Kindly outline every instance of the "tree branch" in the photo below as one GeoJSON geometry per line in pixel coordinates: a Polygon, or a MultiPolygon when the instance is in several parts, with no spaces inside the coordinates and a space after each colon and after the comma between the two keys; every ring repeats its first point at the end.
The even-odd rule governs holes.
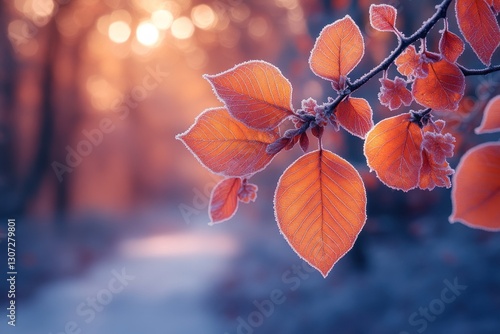
{"type": "Polygon", "coordinates": [[[409,37],[407,38],[403,38],[397,48],[381,63],[376,67],[366,74],[354,82],[351,86],[351,90],[353,91],[359,88],[374,76],[382,71],[387,69],[392,63],[406,48],[419,39],[425,38],[433,26],[441,19],[446,17],[447,8],[448,8],[452,0],[444,0],[441,4],[437,6],[437,10],[435,14],[428,20],[424,23],[422,27],[409,37]]]}
{"type": "Polygon", "coordinates": [[[436,6],[437,10],[431,18],[424,22],[423,26],[410,36],[406,38],[399,38],[399,45],[391,53],[388,57],[377,66],[352,83],[348,83],[348,90],[341,92],[333,102],[328,107],[326,111],[328,117],[332,113],[338,104],[346,97],[369,81],[372,78],[379,73],[387,69],[400,54],[403,53],[406,48],[419,39],[425,38],[434,25],[441,19],[446,18],[447,10],[452,0],[444,0],[442,3],[436,6]]]}
{"type": "Polygon", "coordinates": [[[469,69],[459,64],[457,64],[464,75],[465,76],[480,75],[484,75],[495,72],[500,71],[500,65],[492,66],[487,68],[481,69],[469,69]]]}

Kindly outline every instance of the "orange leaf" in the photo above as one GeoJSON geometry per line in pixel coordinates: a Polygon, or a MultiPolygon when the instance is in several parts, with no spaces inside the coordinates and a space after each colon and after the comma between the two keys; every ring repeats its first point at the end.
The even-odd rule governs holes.
{"type": "Polygon", "coordinates": [[[500,230],[500,143],[487,143],[479,145],[469,150],[462,158],[458,166],[453,179],[452,199],[453,211],[449,219],[452,222],[458,221],[470,227],[488,230],[500,230]]]}
{"type": "Polygon", "coordinates": [[[395,63],[399,72],[403,75],[410,77],[426,77],[428,74],[428,68],[423,66],[424,62],[423,61],[422,55],[417,53],[414,45],[410,45],[406,50],[395,59],[395,63]]]}
{"type": "Polygon", "coordinates": [[[441,164],[436,163],[429,155],[425,149],[422,153],[423,163],[420,171],[419,184],[419,188],[426,190],[432,190],[436,187],[442,187],[451,188],[451,182],[448,176],[453,174],[454,172],[446,161],[441,164]]]}
{"type": "Polygon", "coordinates": [[[464,43],[460,37],[446,29],[442,31],[441,38],[439,44],[439,48],[440,52],[446,59],[452,63],[455,63],[460,55],[462,54],[465,48],[464,43]]]}
{"type": "Polygon", "coordinates": [[[354,98],[350,97],[340,102],[336,109],[335,113],[336,119],[340,125],[350,133],[363,139],[366,137],[366,133],[372,128],[374,124],[372,119],[373,113],[369,104],[364,98],[354,98]]]}
{"type": "Polygon", "coordinates": [[[410,121],[412,115],[408,114],[401,114],[399,115],[385,119],[378,123],[374,127],[367,135],[364,147],[364,153],[367,159],[368,166],[375,171],[379,179],[389,187],[406,191],[413,189],[418,185],[419,179],[419,174],[422,164],[422,132],[418,125],[410,121]]]}
{"type": "Polygon", "coordinates": [[[287,241],[297,254],[322,273],[325,278],[336,262],[351,249],[366,220],[366,195],[364,186],[360,175],[348,162],[329,151],[323,150],[317,150],[304,155],[287,168],[279,180],[275,195],[275,213],[278,224],[287,241]]]}
{"type": "Polygon", "coordinates": [[[500,131],[500,95],[497,95],[489,101],[484,111],[482,122],[479,127],[475,128],[475,134],[491,133],[500,131]]]}
{"type": "Polygon", "coordinates": [[[279,69],[268,63],[261,61],[251,61],[237,65],[231,69],[216,75],[205,75],[204,77],[210,82],[219,98],[224,102],[229,111],[235,118],[249,126],[258,129],[267,130],[275,128],[285,119],[289,116],[293,115],[291,103],[292,88],[290,83],[282,74],[279,69]]]}
{"type": "Polygon", "coordinates": [[[490,66],[491,62],[491,57],[498,46],[500,42],[500,29],[493,11],[485,0],[457,0],[455,6],[457,21],[462,34],[470,45],[483,64],[490,66]]]}
{"type": "Polygon", "coordinates": [[[412,89],[413,94],[416,101],[423,106],[431,108],[437,111],[454,111],[458,109],[459,103],[464,94],[465,86],[465,78],[461,70],[455,65],[444,59],[437,62],[424,64],[423,66],[428,68],[429,74],[424,78],[417,78],[414,82],[412,89]]]}
{"type": "Polygon", "coordinates": [[[338,20],[331,24],[324,27],[316,41],[309,60],[310,66],[313,72],[324,79],[332,81],[339,86],[343,86],[339,83],[344,82],[345,78],[360,61],[364,54],[364,43],[362,35],[359,28],[348,14],[342,19],[338,20]]]}
{"type": "Polygon", "coordinates": [[[216,108],[212,109],[208,109],[198,116],[194,124],[185,132],[175,137],[184,142],[188,148],[200,161],[205,166],[213,172],[229,176],[243,176],[252,174],[265,168],[271,161],[274,155],[266,153],[266,147],[277,139],[278,135],[273,132],[265,132],[253,129],[238,121],[231,116],[225,108],[216,108]]]}
{"type": "Polygon", "coordinates": [[[376,5],[372,4],[370,7],[369,12],[370,23],[373,28],[380,31],[391,31],[396,32],[395,24],[397,16],[396,8],[392,6],[383,4],[381,5],[376,5]]]}
{"type": "Polygon", "coordinates": [[[228,178],[219,182],[212,191],[209,208],[211,224],[228,220],[235,214],[238,206],[238,193],[240,190],[242,183],[241,178],[228,178]]]}

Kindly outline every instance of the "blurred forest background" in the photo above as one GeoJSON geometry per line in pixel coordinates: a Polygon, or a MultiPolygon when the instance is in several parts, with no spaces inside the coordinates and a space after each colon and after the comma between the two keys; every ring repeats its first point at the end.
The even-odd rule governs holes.
{"type": "MultiPolygon", "coordinates": [[[[174,136],[187,129],[204,109],[220,105],[202,74],[215,74],[246,60],[261,59],[277,65],[293,85],[293,104],[297,108],[303,98],[312,97],[322,102],[334,93],[328,83],[312,75],[306,60],[322,27],[348,14],[359,24],[365,38],[366,54],[350,77],[356,78],[384,59],[396,45],[394,34],[376,32],[369,26],[368,11],[371,1],[364,0],[168,0],[5,0],[0,3],[0,254],[6,259],[7,218],[17,219],[18,326],[8,327],[2,312],[1,333],[64,333],[67,322],[75,322],[82,333],[407,333],[417,333],[424,325],[409,321],[410,316],[440,297],[446,281],[467,285],[467,289],[435,317],[424,320],[426,333],[500,333],[500,237],[493,233],[473,230],[459,224],[449,225],[447,218],[451,211],[450,190],[398,192],[383,186],[368,170],[362,152],[362,141],[342,131],[328,136],[325,146],[349,160],[361,172],[368,190],[368,221],[353,250],[339,262],[326,280],[317,272],[294,272],[293,267],[303,264],[279,233],[272,210],[272,198],[279,175],[300,153],[298,147],[275,158],[270,167],[252,179],[260,187],[256,203],[242,205],[232,221],[208,228],[207,199],[218,178],[209,174],[174,136]],[[135,278],[119,293],[113,295],[89,323],[76,310],[79,304],[105,290],[114,272],[124,269],[135,278]],[[284,293],[285,303],[274,306],[272,314],[255,323],[249,316],[276,288],[284,293]],[[242,329],[241,318],[251,327],[242,329]]],[[[471,146],[496,137],[473,135],[487,99],[499,93],[499,76],[468,77],[466,95],[457,114],[444,116],[458,140],[452,167],[456,167],[459,157],[471,146]]],[[[398,9],[398,28],[409,35],[434,13],[438,1],[386,0],[398,9]]],[[[379,81],[374,79],[356,93],[370,101],[377,121],[395,114],[378,103],[379,81]]],[[[458,61],[470,68],[482,68],[469,46],[458,61]]],[[[428,49],[437,51],[441,21],[429,34],[428,49]]],[[[0,305],[7,305],[7,284],[3,278],[0,284],[0,305]]],[[[453,8],[449,9],[450,29],[458,34],[453,8]]],[[[493,64],[500,63],[498,52],[493,56],[493,64]]]]}

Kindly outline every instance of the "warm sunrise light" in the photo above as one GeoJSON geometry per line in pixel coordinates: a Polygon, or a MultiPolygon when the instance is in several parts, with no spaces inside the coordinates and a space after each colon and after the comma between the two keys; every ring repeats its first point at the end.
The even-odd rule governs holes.
{"type": "Polygon", "coordinates": [[[254,37],[255,38],[262,38],[268,31],[268,24],[265,18],[263,17],[256,17],[251,19],[248,25],[248,29],[250,36],[254,37]]]}
{"type": "Polygon", "coordinates": [[[152,22],[158,29],[165,30],[169,28],[172,24],[174,19],[173,15],[170,11],[162,9],[163,10],[158,10],[154,12],[153,13],[151,17],[152,22]]]}
{"type": "Polygon", "coordinates": [[[500,334],[500,0],[0,0],[0,227],[0,321],[15,334],[418,334],[500,334]]]}
{"type": "Polygon", "coordinates": [[[32,10],[36,17],[44,18],[46,17],[50,17],[55,9],[55,5],[53,1],[51,0],[40,0],[36,1],[32,1],[32,10]]]}
{"type": "Polygon", "coordinates": [[[214,11],[213,11],[211,7],[205,4],[201,4],[193,8],[191,12],[191,17],[194,24],[198,27],[202,29],[208,29],[214,26],[216,21],[216,15],[214,11]]]}
{"type": "Polygon", "coordinates": [[[189,38],[193,35],[194,31],[194,26],[191,20],[187,17],[180,17],[174,21],[171,28],[172,34],[175,38],[180,39],[185,39],[189,38]]]}
{"type": "Polygon", "coordinates": [[[151,46],[157,43],[159,38],[159,32],[155,25],[150,22],[141,22],[137,28],[136,32],[136,36],[139,42],[144,45],[147,46],[151,46]]]}
{"type": "Polygon", "coordinates": [[[131,32],[131,30],[129,26],[126,22],[122,21],[118,21],[111,23],[108,29],[108,35],[111,40],[116,43],[123,43],[127,41],[130,36],[131,32]]]}

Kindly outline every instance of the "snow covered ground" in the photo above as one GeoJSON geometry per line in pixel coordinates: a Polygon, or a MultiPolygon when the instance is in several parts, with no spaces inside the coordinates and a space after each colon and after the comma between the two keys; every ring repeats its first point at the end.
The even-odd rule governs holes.
{"type": "MultiPolygon", "coordinates": [[[[326,279],[303,263],[288,246],[273,221],[254,222],[238,219],[223,226],[208,227],[200,219],[178,231],[123,235],[106,258],[94,262],[80,274],[50,280],[37,286],[33,293],[20,300],[16,328],[7,327],[5,320],[0,325],[0,333],[41,334],[79,333],[84,334],[130,334],[141,333],[192,334],[274,333],[293,334],[313,333],[380,334],[446,333],[461,334],[500,334],[500,235],[472,230],[458,224],[450,225],[442,218],[429,216],[404,222],[406,227],[396,233],[393,225],[402,223],[387,217],[376,217],[369,221],[353,250],[339,262],[326,279]]],[[[18,288],[25,288],[28,281],[18,288]]]]}

